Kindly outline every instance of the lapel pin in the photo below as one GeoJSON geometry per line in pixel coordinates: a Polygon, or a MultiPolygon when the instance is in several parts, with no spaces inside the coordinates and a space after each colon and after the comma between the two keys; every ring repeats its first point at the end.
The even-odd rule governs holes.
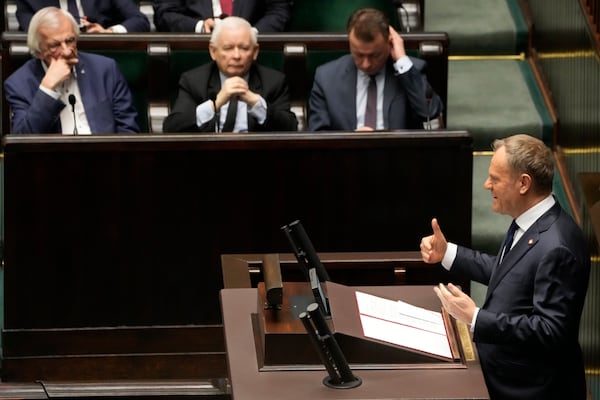
{"type": "Polygon", "coordinates": [[[534,241],[532,240],[534,239],[529,239],[528,242],[529,245],[532,245],[534,241]]]}

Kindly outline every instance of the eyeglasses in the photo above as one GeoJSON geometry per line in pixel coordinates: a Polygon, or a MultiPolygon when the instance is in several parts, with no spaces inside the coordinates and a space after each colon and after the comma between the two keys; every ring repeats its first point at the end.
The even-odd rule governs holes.
{"type": "Polygon", "coordinates": [[[62,48],[63,44],[69,48],[71,48],[71,49],[75,46],[77,41],[76,37],[72,36],[71,36],[62,41],[54,41],[51,43],[47,45],[47,48],[50,53],[55,54],[62,48]]]}

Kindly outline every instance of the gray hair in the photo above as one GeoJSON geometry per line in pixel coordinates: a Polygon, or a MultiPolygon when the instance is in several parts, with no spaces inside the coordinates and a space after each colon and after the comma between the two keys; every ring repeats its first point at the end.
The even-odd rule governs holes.
{"type": "Polygon", "coordinates": [[[493,142],[492,147],[494,151],[504,146],[506,154],[508,165],[514,173],[520,174],[525,173],[529,175],[532,179],[532,187],[535,193],[542,194],[549,194],[552,192],[554,172],[554,158],[551,149],[544,144],[541,140],[526,134],[518,134],[502,139],[497,139],[493,142]]]}
{"type": "Polygon", "coordinates": [[[218,40],[220,34],[223,29],[234,29],[245,28],[250,32],[251,36],[251,41],[253,46],[258,46],[258,33],[257,29],[253,28],[248,21],[243,18],[234,16],[230,16],[218,21],[215,25],[212,31],[210,39],[210,44],[215,46],[218,40]]]}
{"type": "Polygon", "coordinates": [[[61,21],[61,16],[66,17],[72,24],[75,37],[78,38],[80,34],[80,30],[77,22],[72,15],[68,12],[56,7],[45,7],[36,12],[32,18],[28,29],[27,40],[27,44],[31,54],[37,58],[41,53],[40,44],[41,40],[39,32],[42,27],[58,28],[61,21]]]}

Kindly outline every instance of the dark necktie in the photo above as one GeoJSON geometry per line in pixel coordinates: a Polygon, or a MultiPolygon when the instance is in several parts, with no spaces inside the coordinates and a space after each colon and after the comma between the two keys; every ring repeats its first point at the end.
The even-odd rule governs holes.
{"type": "Polygon", "coordinates": [[[222,131],[225,132],[232,132],[235,124],[236,117],[237,111],[238,99],[237,95],[230,98],[229,105],[222,131]]]}
{"type": "Polygon", "coordinates": [[[70,14],[74,17],[78,24],[80,23],[79,21],[80,19],[79,12],[77,7],[76,0],[68,0],[67,3],[67,9],[70,14]]]}
{"type": "Polygon", "coordinates": [[[223,14],[227,14],[228,16],[232,16],[233,0],[220,0],[222,12],[223,14]]]}
{"type": "Polygon", "coordinates": [[[367,100],[364,125],[375,129],[377,128],[376,124],[377,120],[377,89],[376,76],[371,74],[369,84],[367,92],[367,100]]]}
{"type": "Polygon", "coordinates": [[[501,262],[503,259],[510,250],[512,245],[515,233],[518,228],[519,228],[515,220],[513,220],[508,230],[503,247],[502,255],[501,258],[501,262]]]}

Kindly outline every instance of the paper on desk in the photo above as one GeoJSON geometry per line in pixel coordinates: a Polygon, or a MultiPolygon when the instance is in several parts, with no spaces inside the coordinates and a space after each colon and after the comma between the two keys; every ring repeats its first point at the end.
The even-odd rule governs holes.
{"type": "Polygon", "coordinates": [[[443,319],[441,313],[415,306],[405,302],[392,300],[357,291],[356,297],[364,336],[372,338],[452,359],[452,355],[443,319]]]}

